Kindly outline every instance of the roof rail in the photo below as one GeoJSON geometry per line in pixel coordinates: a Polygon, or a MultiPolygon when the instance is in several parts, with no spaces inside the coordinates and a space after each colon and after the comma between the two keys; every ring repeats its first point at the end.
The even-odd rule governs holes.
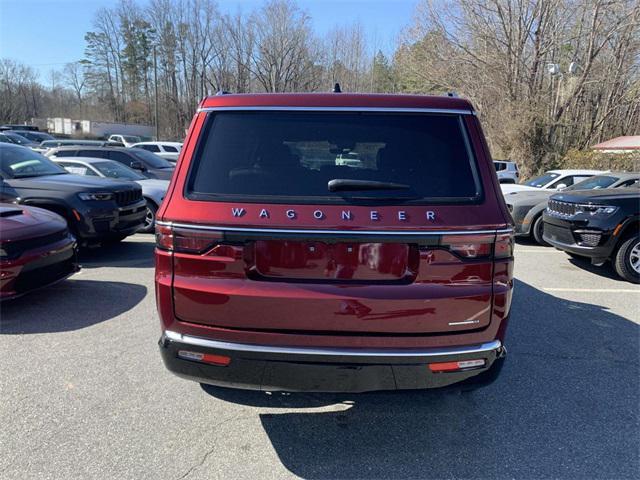
{"type": "Polygon", "coordinates": [[[447,96],[453,98],[459,98],[459,95],[455,92],[451,91],[446,93],[447,96]]]}
{"type": "Polygon", "coordinates": [[[230,94],[231,92],[224,90],[218,90],[215,95],[218,96],[230,94]]]}

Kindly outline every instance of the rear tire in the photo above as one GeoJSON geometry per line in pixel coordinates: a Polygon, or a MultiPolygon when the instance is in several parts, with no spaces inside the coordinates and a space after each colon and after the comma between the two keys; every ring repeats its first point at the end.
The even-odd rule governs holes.
{"type": "Polygon", "coordinates": [[[551,246],[543,239],[544,224],[543,220],[542,215],[537,217],[532,226],[532,230],[533,236],[537,243],[543,246],[551,246]]]}
{"type": "Polygon", "coordinates": [[[635,283],[640,283],[640,236],[634,235],[623,241],[616,253],[614,263],[614,267],[618,275],[628,282],[635,283]]]}

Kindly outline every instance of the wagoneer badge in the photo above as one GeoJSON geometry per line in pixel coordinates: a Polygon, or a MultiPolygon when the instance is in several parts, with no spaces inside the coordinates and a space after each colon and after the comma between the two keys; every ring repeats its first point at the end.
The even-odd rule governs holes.
{"type": "MultiPolygon", "coordinates": [[[[239,207],[231,207],[233,217],[243,217],[244,215],[249,213],[245,208],[239,207]]],[[[347,221],[354,220],[355,216],[351,210],[342,210],[340,213],[340,219],[347,221]]],[[[259,219],[268,219],[272,217],[270,211],[265,208],[261,208],[256,214],[259,219]]],[[[322,220],[328,218],[323,211],[319,209],[315,209],[312,213],[313,218],[317,220],[322,220]]],[[[294,220],[298,218],[298,212],[294,209],[287,209],[284,213],[287,218],[291,220],[294,220]]],[[[378,210],[372,210],[368,212],[370,221],[376,221],[381,220],[381,216],[378,210]]],[[[397,210],[397,220],[402,221],[408,220],[407,212],[403,210],[397,210]]],[[[436,217],[435,211],[425,211],[425,218],[429,221],[434,221],[436,217]]]]}

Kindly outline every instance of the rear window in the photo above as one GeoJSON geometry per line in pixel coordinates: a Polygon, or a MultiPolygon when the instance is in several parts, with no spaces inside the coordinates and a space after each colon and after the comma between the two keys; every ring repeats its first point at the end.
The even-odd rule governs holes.
{"type": "Polygon", "coordinates": [[[619,179],[617,177],[607,176],[594,176],[573,185],[567,188],[568,191],[573,190],[586,189],[598,189],[607,188],[619,179]]]}
{"type": "Polygon", "coordinates": [[[474,158],[471,151],[462,119],[459,115],[411,113],[351,112],[300,112],[278,111],[247,112],[236,111],[210,113],[199,142],[190,170],[185,192],[188,198],[200,200],[229,200],[308,203],[341,203],[361,200],[419,202],[477,202],[482,195],[474,158]],[[330,191],[328,184],[333,180],[341,180],[341,189],[330,191]]]}
{"type": "Polygon", "coordinates": [[[134,156],[138,160],[144,163],[149,167],[158,169],[167,168],[172,168],[175,166],[161,157],[155,154],[142,149],[134,148],[128,149],[128,153],[134,156]]]}
{"type": "Polygon", "coordinates": [[[141,144],[137,145],[136,144],[136,148],[140,148],[148,151],[156,153],[156,152],[160,152],[160,148],[156,145],[151,144],[147,144],[139,145],[141,144]]]}

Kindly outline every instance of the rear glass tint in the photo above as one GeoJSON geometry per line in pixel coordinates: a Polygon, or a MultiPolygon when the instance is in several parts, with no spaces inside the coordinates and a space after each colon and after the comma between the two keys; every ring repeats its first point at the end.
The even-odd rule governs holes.
{"type": "Polygon", "coordinates": [[[273,111],[251,112],[234,111],[210,113],[193,160],[186,188],[186,195],[192,199],[259,201],[314,203],[340,203],[355,200],[425,202],[477,202],[481,194],[476,167],[461,117],[457,115],[439,114],[348,112],[303,112],[273,111]],[[329,191],[328,182],[336,180],[393,183],[403,188],[369,188],[360,186],[356,189],[342,188],[338,191],[329,191]]]}

